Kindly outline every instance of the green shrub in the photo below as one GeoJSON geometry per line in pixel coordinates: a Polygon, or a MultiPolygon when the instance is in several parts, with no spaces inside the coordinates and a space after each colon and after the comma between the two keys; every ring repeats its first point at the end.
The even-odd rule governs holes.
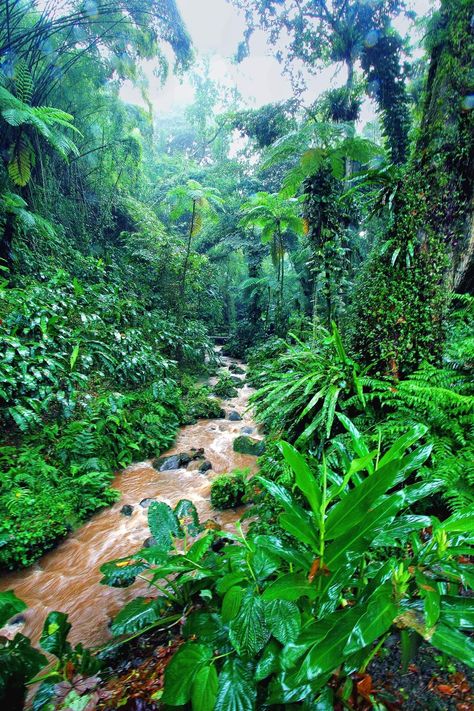
{"type": "Polygon", "coordinates": [[[211,485],[211,504],[213,508],[221,510],[232,508],[241,505],[247,489],[247,484],[248,470],[234,470],[233,473],[220,475],[214,479],[211,485]]]}
{"type": "Polygon", "coordinates": [[[417,637],[468,666],[474,665],[474,645],[469,636],[474,624],[465,588],[472,588],[469,563],[472,511],[443,520],[411,514],[412,506],[439,490],[439,482],[417,482],[417,473],[430,454],[430,448],[419,444],[427,429],[420,425],[410,429],[388,449],[379,446],[370,451],[365,440],[350,421],[341,416],[353,444],[347,464],[336,469],[304,457],[289,443],[280,444],[287,468],[291,469],[292,490],[262,477],[256,478],[280,510],[279,525],[270,535],[236,534],[226,543],[226,532],[207,530],[195,539],[198,530],[188,502],[180,502],[174,511],[164,503],[152,504],[147,518],[157,546],[102,565],[103,583],[122,588],[133,584],[137,576],[148,579],[170,603],[168,612],[157,608],[157,598],[140,598],[128,604],[114,621],[117,634],[163,624],[198,602],[198,608],[187,615],[182,631],[185,641],[166,668],[163,702],[171,706],[188,705],[198,711],[205,694],[209,708],[307,707],[323,704],[332,709],[348,687],[351,691],[389,635],[399,633],[404,650],[415,649],[417,637]]]}
{"type": "Polygon", "coordinates": [[[183,420],[184,424],[191,424],[195,422],[199,419],[212,419],[225,417],[225,412],[221,406],[220,402],[216,398],[210,397],[210,389],[205,386],[194,385],[189,388],[184,397],[183,402],[185,413],[183,420]]]}
{"type": "Polygon", "coordinates": [[[214,393],[219,397],[226,398],[232,398],[238,395],[237,389],[235,387],[235,383],[231,375],[226,371],[225,371],[220,374],[216,384],[213,389],[214,393]]]}

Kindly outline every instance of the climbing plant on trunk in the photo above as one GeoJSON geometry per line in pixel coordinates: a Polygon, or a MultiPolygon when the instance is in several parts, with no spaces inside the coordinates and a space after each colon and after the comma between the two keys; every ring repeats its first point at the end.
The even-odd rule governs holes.
{"type": "Polygon", "coordinates": [[[474,51],[474,37],[472,25],[472,2],[468,0],[444,0],[440,11],[434,17],[429,31],[431,59],[419,137],[405,175],[393,200],[393,219],[391,227],[373,253],[362,273],[354,298],[356,327],[353,340],[355,348],[367,362],[374,362],[397,377],[412,372],[422,361],[435,362],[440,359],[444,337],[444,323],[449,285],[447,277],[456,267],[456,253],[465,238],[466,222],[474,186],[474,127],[472,59],[474,51]]]}

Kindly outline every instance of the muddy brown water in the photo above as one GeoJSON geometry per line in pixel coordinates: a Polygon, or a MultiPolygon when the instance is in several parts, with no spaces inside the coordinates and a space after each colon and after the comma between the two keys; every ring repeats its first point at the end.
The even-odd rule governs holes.
{"type": "MultiPolygon", "coordinates": [[[[246,467],[256,471],[256,458],[233,452],[233,441],[247,426],[254,429],[252,436],[260,438],[250,413],[246,411],[252,389],[245,384],[238,392],[238,397],[221,401],[226,413],[226,419],[203,420],[180,429],[174,447],[164,454],[172,454],[203,446],[205,456],[212,464],[212,470],[203,475],[197,469],[198,462],[192,462],[187,468],[158,472],[152,466],[150,460],[133,464],[116,476],[113,486],[121,492],[121,497],[113,506],[98,513],[30,568],[3,576],[0,580],[0,590],[13,589],[18,597],[26,602],[28,609],[23,613],[24,623],[6,629],[7,634],[19,631],[37,641],[47,614],[52,610],[66,612],[72,625],[69,639],[74,644],[80,641],[87,646],[99,645],[110,639],[109,621],[125,603],[150,589],[144,583],[139,582],[124,590],[101,585],[99,567],[109,560],[126,556],[139,549],[149,534],[147,522],[147,510],[140,506],[140,500],[148,498],[164,501],[173,507],[181,498],[189,499],[194,503],[202,520],[212,518],[226,530],[233,530],[240,511],[217,512],[210,507],[210,486],[213,478],[220,473],[246,467]],[[121,515],[120,510],[125,503],[134,506],[131,517],[121,515]],[[227,416],[234,409],[241,415],[242,421],[230,421],[227,416]]],[[[221,357],[225,368],[233,362],[242,365],[238,360],[221,357]]]]}

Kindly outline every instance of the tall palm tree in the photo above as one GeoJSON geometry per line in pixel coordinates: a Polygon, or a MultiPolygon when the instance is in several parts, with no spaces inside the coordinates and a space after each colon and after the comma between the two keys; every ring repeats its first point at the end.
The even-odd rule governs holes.
{"type": "Polygon", "coordinates": [[[188,213],[190,214],[185,256],[182,269],[179,296],[179,311],[181,314],[183,308],[187,274],[192,243],[192,238],[198,234],[202,228],[204,216],[214,216],[217,210],[223,206],[223,200],[218,189],[204,186],[195,180],[188,180],[185,185],[177,186],[168,193],[168,197],[172,205],[170,216],[172,220],[176,220],[188,213]]]}
{"type": "Polygon", "coordinates": [[[285,233],[290,232],[303,235],[304,229],[304,221],[300,214],[300,208],[301,198],[286,198],[277,193],[258,192],[247,202],[241,207],[244,214],[240,224],[244,227],[253,227],[259,230],[262,244],[271,244],[271,256],[277,275],[277,283],[279,284],[277,305],[278,325],[282,325],[283,315],[284,278],[285,233]]]}

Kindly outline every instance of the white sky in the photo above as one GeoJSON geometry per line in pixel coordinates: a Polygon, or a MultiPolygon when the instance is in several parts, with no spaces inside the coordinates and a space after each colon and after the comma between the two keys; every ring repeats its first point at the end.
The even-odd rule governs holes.
{"type": "MultiPolygon", "coordinates": [[[[274,58],[263,33],[258,32],[251,38],[250,56],[237,66],[231,60],[243,35],[245,24],[243,17],[225,0],[177,0],[177,4],[193,41],[197,59],[206,57],[209,62],[209,71],[212,79],[230,88],[236,87],[241,95],[244,105],[258,107],[268,103],[289,98],[293,95],[289,78],[283,74],[281,65],[274,58]]],[[[179,78],[171,74],[165,85],[161,86],[159,81],[153,74],[154,62],[149,62],[143,67],[149,82],[149,94],[156,116],[174,114],[193,102],[194,92],[189,77],[179,78]]],[[[329,87],[341,85],[344,81],[344,73],[334,76],[334,68],[328,68],[315,77],[310,77],[309,102],[329,87]]],[[[128,102],[144,105],[139,91],[130,84],[126,83],[121,91],[122,98],[128,102]]],[[[433,4],[433,0],[409,0],[408,5],[420,15],[425,14],[433,4]]],[[[362,124],[374,117],[373,108],[368,101],[363,110],[362,124]]],[[[411,24],[404,18],[396,22],[399,31],[406,34],[411,24]]]]}

